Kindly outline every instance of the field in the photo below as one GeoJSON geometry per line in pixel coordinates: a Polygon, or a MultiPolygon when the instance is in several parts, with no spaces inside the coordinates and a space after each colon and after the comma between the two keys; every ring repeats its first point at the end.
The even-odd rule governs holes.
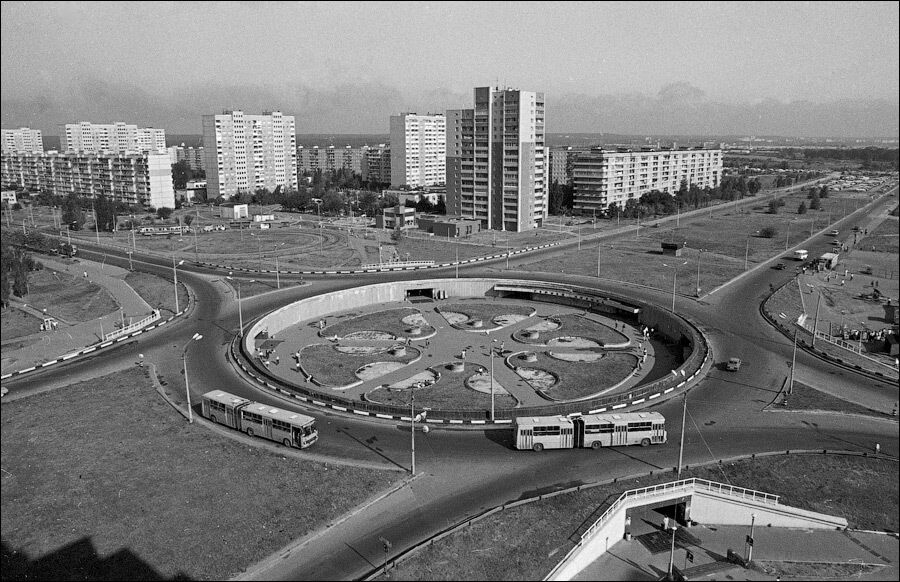
{"type": "Polygon", "coordinates": [[[774,409],[790,411],[815,410],[889,418],[890,416],[887,412],[875,411],[862,406],[814,389],[799,382],[794,382],[793,393],[787,397],[786,405],[780,396],[772,405],[774,409]]]}
{"type": "Polygon", "coordinates": [[[320,334],[324,337],[336,336],[341,338],[355,332],[368,331],[379,331],[387,333],[397,338],[416,337],[409,334],[409,330],[415,325],[420,328],[422,332],[419,336],[430,335],[434,330],[430,326],[402,322],[403,318],[414,316],[422,317],[419,310],[408,308],[403,308],[384,311],[380,311],[345,320],[326,327],[320,334]]]}
{"type": "MultiPolygon", "coordinates": [[[[602,346],[609,344],[621,344],[627,342],[628,338],[620,332],[614,330],[603,324],[575,314],[551,316],[562,325],[558,329],[539,332],[539,337],[533,341],[516,333],[516,340],[525,343],[538,343],[546,345],[550,340],[563,337],[578,337],[591,340],[602,346]]],[[[561,344],[556,348],[564,348],[565,346],[561,344]]]]}
{"type": "MultiPolygon", "coordinates": [[[[153,308],[159,309],[164,316],[175,313],[174,282],[152,274],[135,271],[126,275],[125,282],[130,286],[153,308]]],[[[179,309],[185,309],[189,303],[189,297],[186,289],[183,284],[179,282],[178,294],[179,309]]]]}
{"type": "Polygon", "coordinates": [[[150,380],[137,368],[2,405],[2,536],[4,544],[3,579],[135,579],[180,578],[219,580],[228,578],[289,542],[325,525],[398,479],[396,473],[311,462],[235,442],[197,424],[189,424],[153,390],[150,380]],[[26,560],[42,560],[41,570],[29,572],[26,560]]]}
{"type": "Polygon", "coordinates": [[[114,300],[105,289],[80,277],[46,269],[30,273],[27,295],[21,299],[35,309],[42,310],[46,309],[47,314],[55,317],[64,323],[77,323],[90,321],[116,311],[119,307],[114,300]]]}
{"type": "MultiPolygon", "coordinates": [[[[392,580],[541,580],[570,549],[581,532],[598,517],[605,504],[613,502],[623,491],[674,480],[672,473],[624,481],[561,495],[506,510],[477,522],[418,552],[380,578],[392,580]]],[[[784,504],[824,513],[844,516],[852,527],[895,531],[899,528],[897,466],[895,461],[828,455],[791,455],[760,458],[715,466],[692,468],[682,471],[682,478],[694,477],[723,482],[723,471],[729,484],[780,495],[784,504]]]]}
{"type": "Polygon", "coordinates": [[[408,363],[418,357],[420,353],[416,348],[406,347],[404,355],[395,356],[386,351],[381,353],[369,354],[354,354],[339,352],[330,344],[315,344],[303,348],[300,352],[300,361],[304,369],[319,383],[326,386],[345,386],[361,380],[356,373],[361,367],[375,362],[408,363]]]}
{"type": "Polygon", "coordinates": [[[513,358],[513,363],[526,368],[541,369],[551,373],[558,379],[557,383],[548,389],[544,389],[547,395],[557,401],[563,401],[582,398],[595,394],[624,380],[636,369],[638,358],[630,354],[618,353],[605,353],[598,362],[571,362],[558,360],[541,353],[537,354],[537,362],[531,363],[513,358]]]}
{"type": "MultiPolygon", "coordinates": [[[[429,369],[440,374],[440,378],[433,384],[416,390],[416,406],[447,410],[489,410],[491,402],[490,391],[483,393],[464,386],[464,381],[472,375],[485,370],[484,367],[476,364],[466,363],[463,372],[454,373],[449,371],[446,365],[433,366],[429,369]]],[[[366,400],[396,406],[409,406],[409,390],[388,390],[381,387],[366,393],[366,400]]],[[[494,403],[496,408],[514,408],[517,404],[517,400],[509,395],[494,393],[494,403]]]]}
{"type": "Polygon", "coordinates": [[[11,307],[4,309],[0,315],[0,327],[2,327],[2,337],[4,343],[14,339],[37,333],[39,331],[42,320],[33,315],[11,307]]]}
{"type": "Polygon", "coordinates": [[[897,217],[888,217],[874,230],[869,232],[867,236],[861,240],[859,247],[862,249],[869,250],[873,247],[875,252],[880,252],[897,254],[900,253],[900,230],[897,217]]]}

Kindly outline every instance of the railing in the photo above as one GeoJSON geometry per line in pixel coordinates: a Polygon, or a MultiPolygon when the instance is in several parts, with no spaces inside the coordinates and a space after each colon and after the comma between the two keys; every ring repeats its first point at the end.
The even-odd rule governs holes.
{"type": "Polygon", "coordinates": [[[161,318],[160,311],[155,309],[151,315],[137,322],[132,323],[117,330],[104,335],[104,341],[108,341],[140,329],[161,318]]]}
{"type": "Polygon", "coordinates": [[[410,261],[388,262],[377,263],[362,265],[356,268],[357,270],[376,269],[390,269],[421,266],[433,266],[435,262],[432,260],[422,260],[420,261],[410,261]]]}

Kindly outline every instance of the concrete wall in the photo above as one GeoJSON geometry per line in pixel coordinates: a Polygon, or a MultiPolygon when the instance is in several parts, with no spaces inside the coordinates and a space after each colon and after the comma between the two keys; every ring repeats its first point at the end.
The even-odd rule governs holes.
{"type": "Polygon", "coordinates": [[[848,523],[846,519],[782,505],[772,505],[743,500],[709,491],[698,490],[694,493],[689,517],[694,521],[722,525],[751,525],[751,513],[756,515],[756,527],[784,527],[824,529],[846,528],[848,523]]]}
{"type": "Polygon", "coordinates": [[[554,572],[546,580],[571,580],[589,565],[597,559],[624,537],[626,513],[629,508],[628,503],[623,503],[617,509],[610,513],[604,525],[597,529],[586,543],[579,548],[575,548],[562,567],[554,572]]]}

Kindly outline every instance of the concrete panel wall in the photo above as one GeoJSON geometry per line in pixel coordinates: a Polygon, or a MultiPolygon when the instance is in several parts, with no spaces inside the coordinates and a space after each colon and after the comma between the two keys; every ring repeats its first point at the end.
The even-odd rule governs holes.
{"type": "Polygon", "coordinates": [[[755,525],[759,527],[786,527],[824,529],[844,528],[848,525],[846,519],[782,505],[772,505],[740,499],[707,491],[698,491],[694,493],[689,518],[700,523],[706,523],[722,525],[751,525],[751,513],[756,515],[755,525]]]}
{"type": "Polygon", "coordinates": [[[571,556],[567,562],[547,580],[571,580],[580,572],[606,552],[610,548],[624,537],[626,512],[629,507],[624,503],[609,515],[604,525],[596,530],[585,544],[571,556]]]}

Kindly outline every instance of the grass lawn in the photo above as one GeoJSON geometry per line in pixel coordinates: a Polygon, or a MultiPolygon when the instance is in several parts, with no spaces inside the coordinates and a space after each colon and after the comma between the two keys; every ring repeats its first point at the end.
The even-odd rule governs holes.
{"type": "Polygon", "coordinates": [[[442,304],[436,309],[440,312],[453,312],[465,314],[472,320],[482,320],[485,327],[491,328],[493,318],[503,315],[518,315],[531,316],[536,310],[529,306],[504,303],[470,302],[472,303],[464,303],[442,304]]]}
{"type": "MultiPolygon", "coordinates": [[[[414,339],[418,336],[411,336],[407,331],[414,325],[403,323],[402,319],[410,315],[421,314],[420,310],[409,308],[401,308],[367,314],[340,322],[326,327],[320,334],[325,337],[336,336],[340,338],[354,332],[365,331],[381,331],[392,335],[398,338],[410,337],[414,339]]],[[[434,330],[429,326],[419,326],[423,332],[419,336],[430,335],[434,330]]]]}
{"type": "Polygon", "coordinates": [[[820,410],[874,416],[886,418],[893,418],[887,411],[877,411],[836,397],[812,388],[795,380],[793,388],[793,394],[787,397],[787,405],[782,405],[782,398],[779,396],[772,405],[773,408],[790,411],[795,410],[820,410]]]}
{"type": "Polygon", "coordinates": [[[48,314],[70,323],[79,323],[93,320],[116,311],[119,307],[111,295],[103,288],[80,277],[47,269],[30,273],[28,285],[28,294],[21,299],[29,305],[39,310],[46,309],[48,314]]]}
{"type": "MultiPolygon", "coordinates": [[[[592,340],[603,346],[609,344],[620,344],[625,342],[629,339],[623,334],[610,328],[603,324],[576,314],[552,315],[553,320],[562,323],[558,329],[541,332],[536,340],[529,340],[520,333],[516,334],[516,340],[525,343],[536,343],[545,344],[553,339],[563,337],[579,337],[592,340]]],[[[560,345],[555,348],[564,350],[565,346],[560,345]]]]}
{"type": "Polygon", "coordinates": [[[638,358],[630,354],[613,352],[607,353],[597,362],[578,362],[560,361],[538,351],[537,362],[526,362],[515,357],[512,360],[514,364],[534,369],[542,369],[551,373],[558,378],[558,382],[550,388],[545,390],[546,394],[556,400],[569,400],[589,396],[620,382],[633,373],[637,365],[638,358]]]}
{"type": "Polygon", "coordinates": [[[419,351],[412,347],[406,347],[406,353],[401,356],[395,356],[387,352],[372,354],[356,354],[337,352],[332,344],[316,344],[303,348],[300,352],[300,361],[304,369],[318,382],[327,386],[345,386],[361,379],[354,373],[363,366],[375,362],[401,362],[408,363],[420,355],[419,351]]]}
{"type": "Polygon", "coordinates": [[[0,312],[0,328],[2,328],[2,338],[4,342],[9,340],[26,336],[40,332],[41,320],[33,315],[12,307],[8,307],[0,312]]]}
{"type": "MultiPolygon", "coordinates": [[[[137,368],[2,405],[2,488],[0,492],[4,554],[8,548],[32,560],[51,560],[49,579],[147,579],[180,577],[215,580],[226,579],[293,540],[325,525],[396,480],[397,474],[300,460],[237,443],[196,424],[190,425],[154,392],[150,380],[137,368]],[[81,564],[67,546],[86,540],[101,559],[112,558],[100,566],[91,554],[81,564]],[[153,571],[138,571],[120,552],[129,552],[153,571]],[[54,552],[62,552],[61,562],[52,563],[54,552]]],[[[26,573],[14,571],[4,559],[3,579],[23,579],[26,573]]]]}
{"type": "MultiPolygon", "coordinates": [[[[455,373],[448,370],[445,365],[433,366],[429,370],[439,373],[440,377],[435,384],[416,390],[416,405],[444,410],[490,410],[491,400],[490,395],[466,387],[464,383],[467,378],[486,369],[478,364],[465,363],[464,372],[455,373]]],[[[366,394],[367,399],[375,402],[397,406],[409,406],[409,390],[392,391],[382,388],[378,388],[366,394]]],[[[518,403],[513,396],[496,394],[494,398],[495,408],[514,408],[518,403]]]]}
{"type": "MultiPolygon", "coordinates": [[[[612,503],[623,491],[676,480],[672,473],[625,481],[561,495],[506,510],[471,525],[418,552],[382,577],[393,580],[541,580],[567,553],[583,530],[598,517],[607,503],[612,503]]],[[[895,531],[899,528],[897,463],[886,460],[832,455],[791,455],[766,457],[709,467],[688,468],[681,473],[686,478],[695,477],[720,482],[729,482],[733,485],[780,495],[782,504],[845,517],[851,527],[895,531]]]]}
{"type": "MultiPolygon", "coordinates": [[[[159,309],[162,315],[175,314],[174,282],[159,276],[137,271],[127,274],[124,281],[129,285],[153,308],[159,309]]],[[[179,282],[178,289],[178,300],[180,309],[185,309],[189,303],[189,297],[186,289],[183,284],[179,282]]]]}
{"type": "Polygon", "coordinates": [[[900,250],[900,231],[898,231],[898,217],[888,217],[883,222],[860,241],[859,247],[863,249],[867,249],[871,250],[872,245],[876,247],[876,252],[892,253],[897,254],[900,250]]]}

